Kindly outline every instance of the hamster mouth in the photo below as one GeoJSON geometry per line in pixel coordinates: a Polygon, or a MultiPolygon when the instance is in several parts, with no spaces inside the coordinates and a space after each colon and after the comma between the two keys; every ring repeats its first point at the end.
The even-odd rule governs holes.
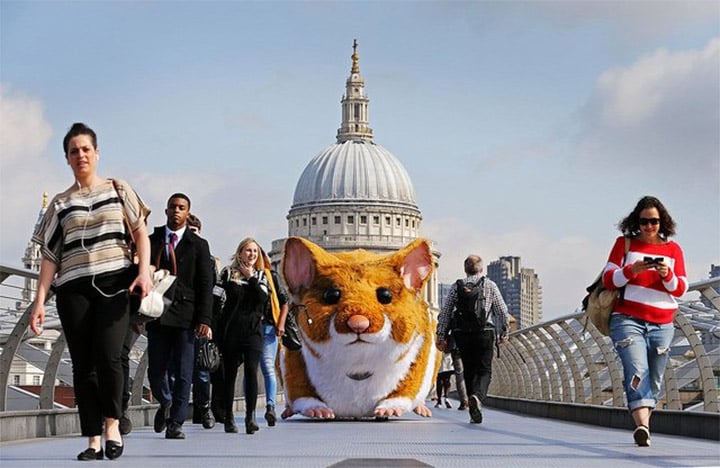
{"type": "Polygon", "coordinates": [[[370,342],[366,341],[360,336],[358,335],[356,339],[353,341],[347,344],[349,347],[349,345],[358,344],[371,344],[370,342]]]}
{"type": "Polygon", "coordinates": [[[355,373],[350,373],[346,374],[346,376],[353,380],[358,381],[366,380],[366,379],[370,378],[373,374],[374,373],[367,371],[369,372],[355,373]]]}

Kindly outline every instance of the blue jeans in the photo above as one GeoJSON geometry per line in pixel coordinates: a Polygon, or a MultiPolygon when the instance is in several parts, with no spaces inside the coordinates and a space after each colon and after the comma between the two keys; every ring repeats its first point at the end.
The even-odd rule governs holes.
{"type": "Polygon", "coordinates": [[[263,348],[261,362],[260,362],[263,375],[266,395],[266,404],[275,406],[275,401],[277,390],[277,380],[275,370],[275,364],[278,347],[278,341],[275,327],[272,325],[263,324],[263,348]]]}
{"type": "Polygon", "coordinates": [[[656,324],[621,314],[612,314],[610,322],[610,333],[615,349],[619,356],[623,366],[625,392],[630,411],[644,407],[655,408],[660,391],[664,374],[669,357],[670,344],[674,335],[674,328],[673,323],[665,324],[656,324]]]}

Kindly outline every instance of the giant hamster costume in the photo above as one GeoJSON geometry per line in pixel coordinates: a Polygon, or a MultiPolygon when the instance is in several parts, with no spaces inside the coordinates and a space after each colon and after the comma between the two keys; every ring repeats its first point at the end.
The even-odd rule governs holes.
{"type": "Polygon", "coordinates": [[[435,344],[435,323],[420,292],[433,270],[433,261],[428,240],[418,239],[393,254],[379,255],[363,250],[331,254],[310,241],[295,236],[286,240],[282,270],[283,276],[294,303],[303,344],[299,351],[290,351],[283,347],[281,366],[289,414],[299,413],[314,418],[353,418],[398,416],[410,410],[428,418],[433,414],[423,403],[434,381],[439,362],[435,344]]]}

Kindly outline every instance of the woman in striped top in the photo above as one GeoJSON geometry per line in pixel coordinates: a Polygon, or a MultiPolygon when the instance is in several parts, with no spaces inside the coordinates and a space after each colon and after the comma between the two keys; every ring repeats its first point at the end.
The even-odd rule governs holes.
{"type": "Polygon", "coordinates": [[[73,171],[74,183],[65,191],[55,196],[33,235],[33,241],[41,246],[42,259],[37,294],[30,317],[30,327],[35,334],[40,335],[45,317],[45,304],[51,284],[56,292],[56,305],[72,360],[74,387],[82,434],[88,437],[88,448],[77,456],[80,461],[119,457],[124,450],[119,429],[119,419],[122,413],[123,374],[120,360],[123,342],[129,323],[128,291],[144,297],[152,286],[149,270],[149,243],[145,220],[150,211],[130,186],[125,181],[102,178],[97,173],[98,150],[96,132],[82,123],[75,123],[63,139],[66,161],[73,171]],[[128,246],[124,215],[131,227],[137,247],[138,269],[132,268],[133,262],[128,246]],[[103,434],[106,441],[104,454],[101,443],[103,434]]]}
{"type": "Polygon", "coordinates": [[[644,196],[637,204],[631,213],[620,222],[619,228],[624,235],[616,239],[603,274],[603,285],[609,289],[625,288],[614,307],[610,322],[610,335],[624,368],[624,384],[628,406],[636,426],[633,435],[636,445],[650,446],[650,433],[649,429],[651,413],[657,403],[674,333],[674,315],[678,308],[676,300],[686,292],[688,287],[682,250],[678,244],[667,239],[675,234],[675,223],[663,204],[656,197],[644,196]],[[630,238],[629,246],[625,254],[625,237],[630,238]]]}

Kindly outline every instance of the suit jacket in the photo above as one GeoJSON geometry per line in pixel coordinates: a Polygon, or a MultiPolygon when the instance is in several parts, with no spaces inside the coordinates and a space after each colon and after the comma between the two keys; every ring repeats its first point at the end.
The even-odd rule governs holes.
{"type": "MultiPolygon", "coordinates": [[[[210,325],[212,317],[213,262],[207,241],[191,231],[186,229],[181,239],[175,248],[175,254],[177,267],[176,278],[177,285],[174,300],[170,308],[160,318],[147,324],[148,329],[160,326],[167,326],[185,328],[191,328],[200,323],[210,325]]],[[[173,267],[165,252],[165,225],[155,228],[150,236],[151,252],[150,263],[155,265],[159,255],[159,267],[173,271],[173,267]]]]}

